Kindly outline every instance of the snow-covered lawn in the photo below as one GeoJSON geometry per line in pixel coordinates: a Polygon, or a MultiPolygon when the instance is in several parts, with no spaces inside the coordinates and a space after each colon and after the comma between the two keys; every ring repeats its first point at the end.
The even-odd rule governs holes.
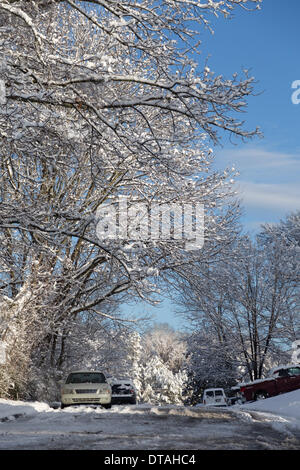
{"type": "Polygon", "coordinates": [[[232,407],[233,410],[257,411],[264,415],[269,421],[273,421],[273,425],[278,429],[281,427],[297,429],[300,429],[300,388],[298,390],[273,397],[267,399],[245,404],[232,407]]]}
{"type": "Polygon", "coordinates": [[[300,449],[300,390],[260,402],[225,408],[202,407],[188,407],[171,405],[161,406],[148,404],[142,405],[117,405],[108,410],[89,406],[71,407],[63,410],[53,408],[44,403],[15,401],[0,399],[0,449],[93,449],[110,450],[197,449],[231,449],[235,450],[252,449],[300,449]]]}

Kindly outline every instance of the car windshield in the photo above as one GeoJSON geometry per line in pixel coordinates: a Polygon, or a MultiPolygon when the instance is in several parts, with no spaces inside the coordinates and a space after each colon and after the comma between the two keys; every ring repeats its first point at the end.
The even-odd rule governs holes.
{"type": "Polygon", "coordinates": [[[68,384],[73,383],[77,384],[84,383],[105,383],[106,381],[104,374],[100,373],[92,373],[86,372],[88,373],[71,373],[68,377],[66,383],[68,384]]]}
{"type": "Polygon", "coordinates": [[[207,397],[214,397],[214,392],[212,391],[207,391],[206,394],[207,397]]]}

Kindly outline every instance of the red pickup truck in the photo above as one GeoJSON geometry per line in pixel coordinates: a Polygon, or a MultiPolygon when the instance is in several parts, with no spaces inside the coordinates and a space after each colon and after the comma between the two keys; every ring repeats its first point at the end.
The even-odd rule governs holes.
{"type": "Polygon", "coordinates": [[[239,384],[241,394],[244,401],[250,401],[262,399],[278,395],[282,393],[286,393],[300,388],[300,364],[295,365],[280,366],[272,370],[270,377],[253,381],[248,383],[239,384]]]}

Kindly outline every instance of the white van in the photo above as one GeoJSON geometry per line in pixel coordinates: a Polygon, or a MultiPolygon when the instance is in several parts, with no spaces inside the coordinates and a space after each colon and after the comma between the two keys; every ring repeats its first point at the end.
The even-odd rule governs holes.
{"type": "Polygon", "coordinates": [[[203,395],[203,404],[207,406],[227,406],[227,399],[223,388],[212,388],[208,389],[205,389],[203,395]]]}

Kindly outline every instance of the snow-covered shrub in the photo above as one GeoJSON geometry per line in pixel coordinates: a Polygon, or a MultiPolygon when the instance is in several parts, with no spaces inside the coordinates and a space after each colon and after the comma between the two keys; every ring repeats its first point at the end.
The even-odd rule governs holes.
{"type": "Polygon", "coordinates": [[[184,400],[183,396],[183,392],[185,388],[187,379],[187,374],[182,371],[175,373],[171,371],[168,367],[158,356],[153,356],[143,368],[142,373],[142,387],[140,391],[140,398],[142,402],[157,404],[182,404],[184,400]]]}
{"type": "Polygon", "coordinates": [[[137,397],[140,402],[161,404],[166,403],[179,404],[184,402],[183,394],[185,387],[187,376],[184,370],[184,354],[185,348],[184,343],[181,344],[179,337],[173,330],[159,326],[142,335],[134,331],[128,338],[129,351],[128,356],[128,374],[132,379],[135,385],[137,392],[137,397]]]}

